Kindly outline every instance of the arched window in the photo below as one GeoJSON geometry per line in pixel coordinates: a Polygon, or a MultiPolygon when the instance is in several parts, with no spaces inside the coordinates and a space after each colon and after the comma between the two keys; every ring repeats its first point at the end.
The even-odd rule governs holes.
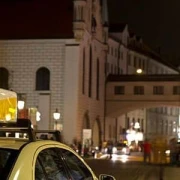
{"type": "Polygon", "coordinates": [[[47,68],[43,67],[39,69],[38,69],[36,73],[36,90],[50,90],[50,72],[47,68]]]}
{"type": "Polygon", "coordinates": [[[0,71],[0,88],[7,89],[9,89],[8,84],[9,77],[9,73],[7,69],[6,68],[2,68],[1,66],[0,71]]]}

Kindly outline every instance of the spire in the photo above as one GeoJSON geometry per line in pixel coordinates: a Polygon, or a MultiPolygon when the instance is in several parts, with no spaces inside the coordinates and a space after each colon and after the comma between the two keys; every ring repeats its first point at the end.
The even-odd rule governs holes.
{"type": "Polygon", "coordinates": [[[101,0],[102,10],[102,22],[104,26],[108,26],[109,22],[108,17],[108,11],[107,0],[101,0]]]}

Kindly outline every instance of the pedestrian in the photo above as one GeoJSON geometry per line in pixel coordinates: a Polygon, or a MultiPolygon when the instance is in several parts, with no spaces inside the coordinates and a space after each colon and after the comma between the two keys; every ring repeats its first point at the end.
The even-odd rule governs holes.
{"type": "Polygon", "coordinates": [[[112,154],[113,144],[111,141],[108,141],[107,146],[107,150],[108,158],[111,159],[112,158],[112,154]]]}
{"type": "Polygon", "coordinates": [[[151,145],[148,139],[145,139],[144,143],[143,144],[143,153],[144,157],[143,155],[144,159],[144,162],[147,163],[151,163],[151,149],[152,151],[151,145]]]}
{"type": "Polygon", "coordinates": [[[169,143],[170,155],[170,164],[172,165],[176,165],[177,161],[177,142],[176,138],[172,138],[169,143]]]}

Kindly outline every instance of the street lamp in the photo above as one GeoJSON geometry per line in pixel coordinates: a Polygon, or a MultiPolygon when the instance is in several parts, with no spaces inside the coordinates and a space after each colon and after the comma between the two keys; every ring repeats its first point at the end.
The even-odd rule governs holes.
{"type": "Polygon", "coordinates": [[[135,122],[134,128],[136,129],[140,129],[140,125],[139,122],[135,122]]]}
{"type": "Polygon", "coordinates": [[[142,69],[137,69],[136,72],[138,74],[142,74],[143,73],[142,69]]]}
{"type": "Polygon", "coordinates": [[[136,150],[140,149],[138,147],[139,136],[139,132],[138,131],[140,128],[140,123],[139,122],[135,122],[134,127],[136,131],[135,137],[136,149],[136,150]]]}
{"type": "Polygon", "coordinates": [[[55,120],[55,128],[57,131],[58,127],[57,128],[58,124],[57,125],[59,118],[60,120],[60,112],[59,114],[57,107],[56,110],[53,114],[53,116],[55,120]]]}
{"type": "Polygon", "coordinates": [[[18,110],[22,110],[24,107],[25,102],[22,100],[18,100],[18,110]]]}
{"type": "Polygon", "coordinates": [[[17,104],[18,112],[18,118],[22,118],[21,115],[22,117],[22,112],[24,108],[25,104],[25,103],[24,99],[23,99],[21,94],[18,94],[18,100],[17,104]]]}
{"type": "Polygon", "coordinates": [[[37,109],[36,116],[36,120],[38,123],[41,119],[41,114],[37,109]]]}

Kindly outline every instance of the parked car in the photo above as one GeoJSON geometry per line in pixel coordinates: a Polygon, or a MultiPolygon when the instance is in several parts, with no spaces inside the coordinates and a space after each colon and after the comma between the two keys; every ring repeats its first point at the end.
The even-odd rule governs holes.
{"type": "Polygon", "coordinates": [[[113,148],[112,152],[113,150],[113,154],[121,154],[130,155],[130,150],[129,146],[124,143],[117,143],[113,148]]]}
{"type": "MultiPolygon", "coordinates": [[[[105,174],[101,174],[98,178],[82,157],[79,156],[73,149],[68,146],[64,144],[59,142],[59,137],[54,141],[52,137],[49,141],[48,136],[44,139],[37,138],[37,132],[31,128],[28,122],[28,127],[24,127],[25,123],[25,120],[23,120],[23,127],[4,127],[0,127],[0,179],[3,180],[41,180],[64,180],[68,179],[75,180],[80,180],[84,179],[93,180],[106,180],[104,179],[116,180],[113,176],[105,174]]],[[[42,133],[46,133],[43,130],[42,133]]]]}

